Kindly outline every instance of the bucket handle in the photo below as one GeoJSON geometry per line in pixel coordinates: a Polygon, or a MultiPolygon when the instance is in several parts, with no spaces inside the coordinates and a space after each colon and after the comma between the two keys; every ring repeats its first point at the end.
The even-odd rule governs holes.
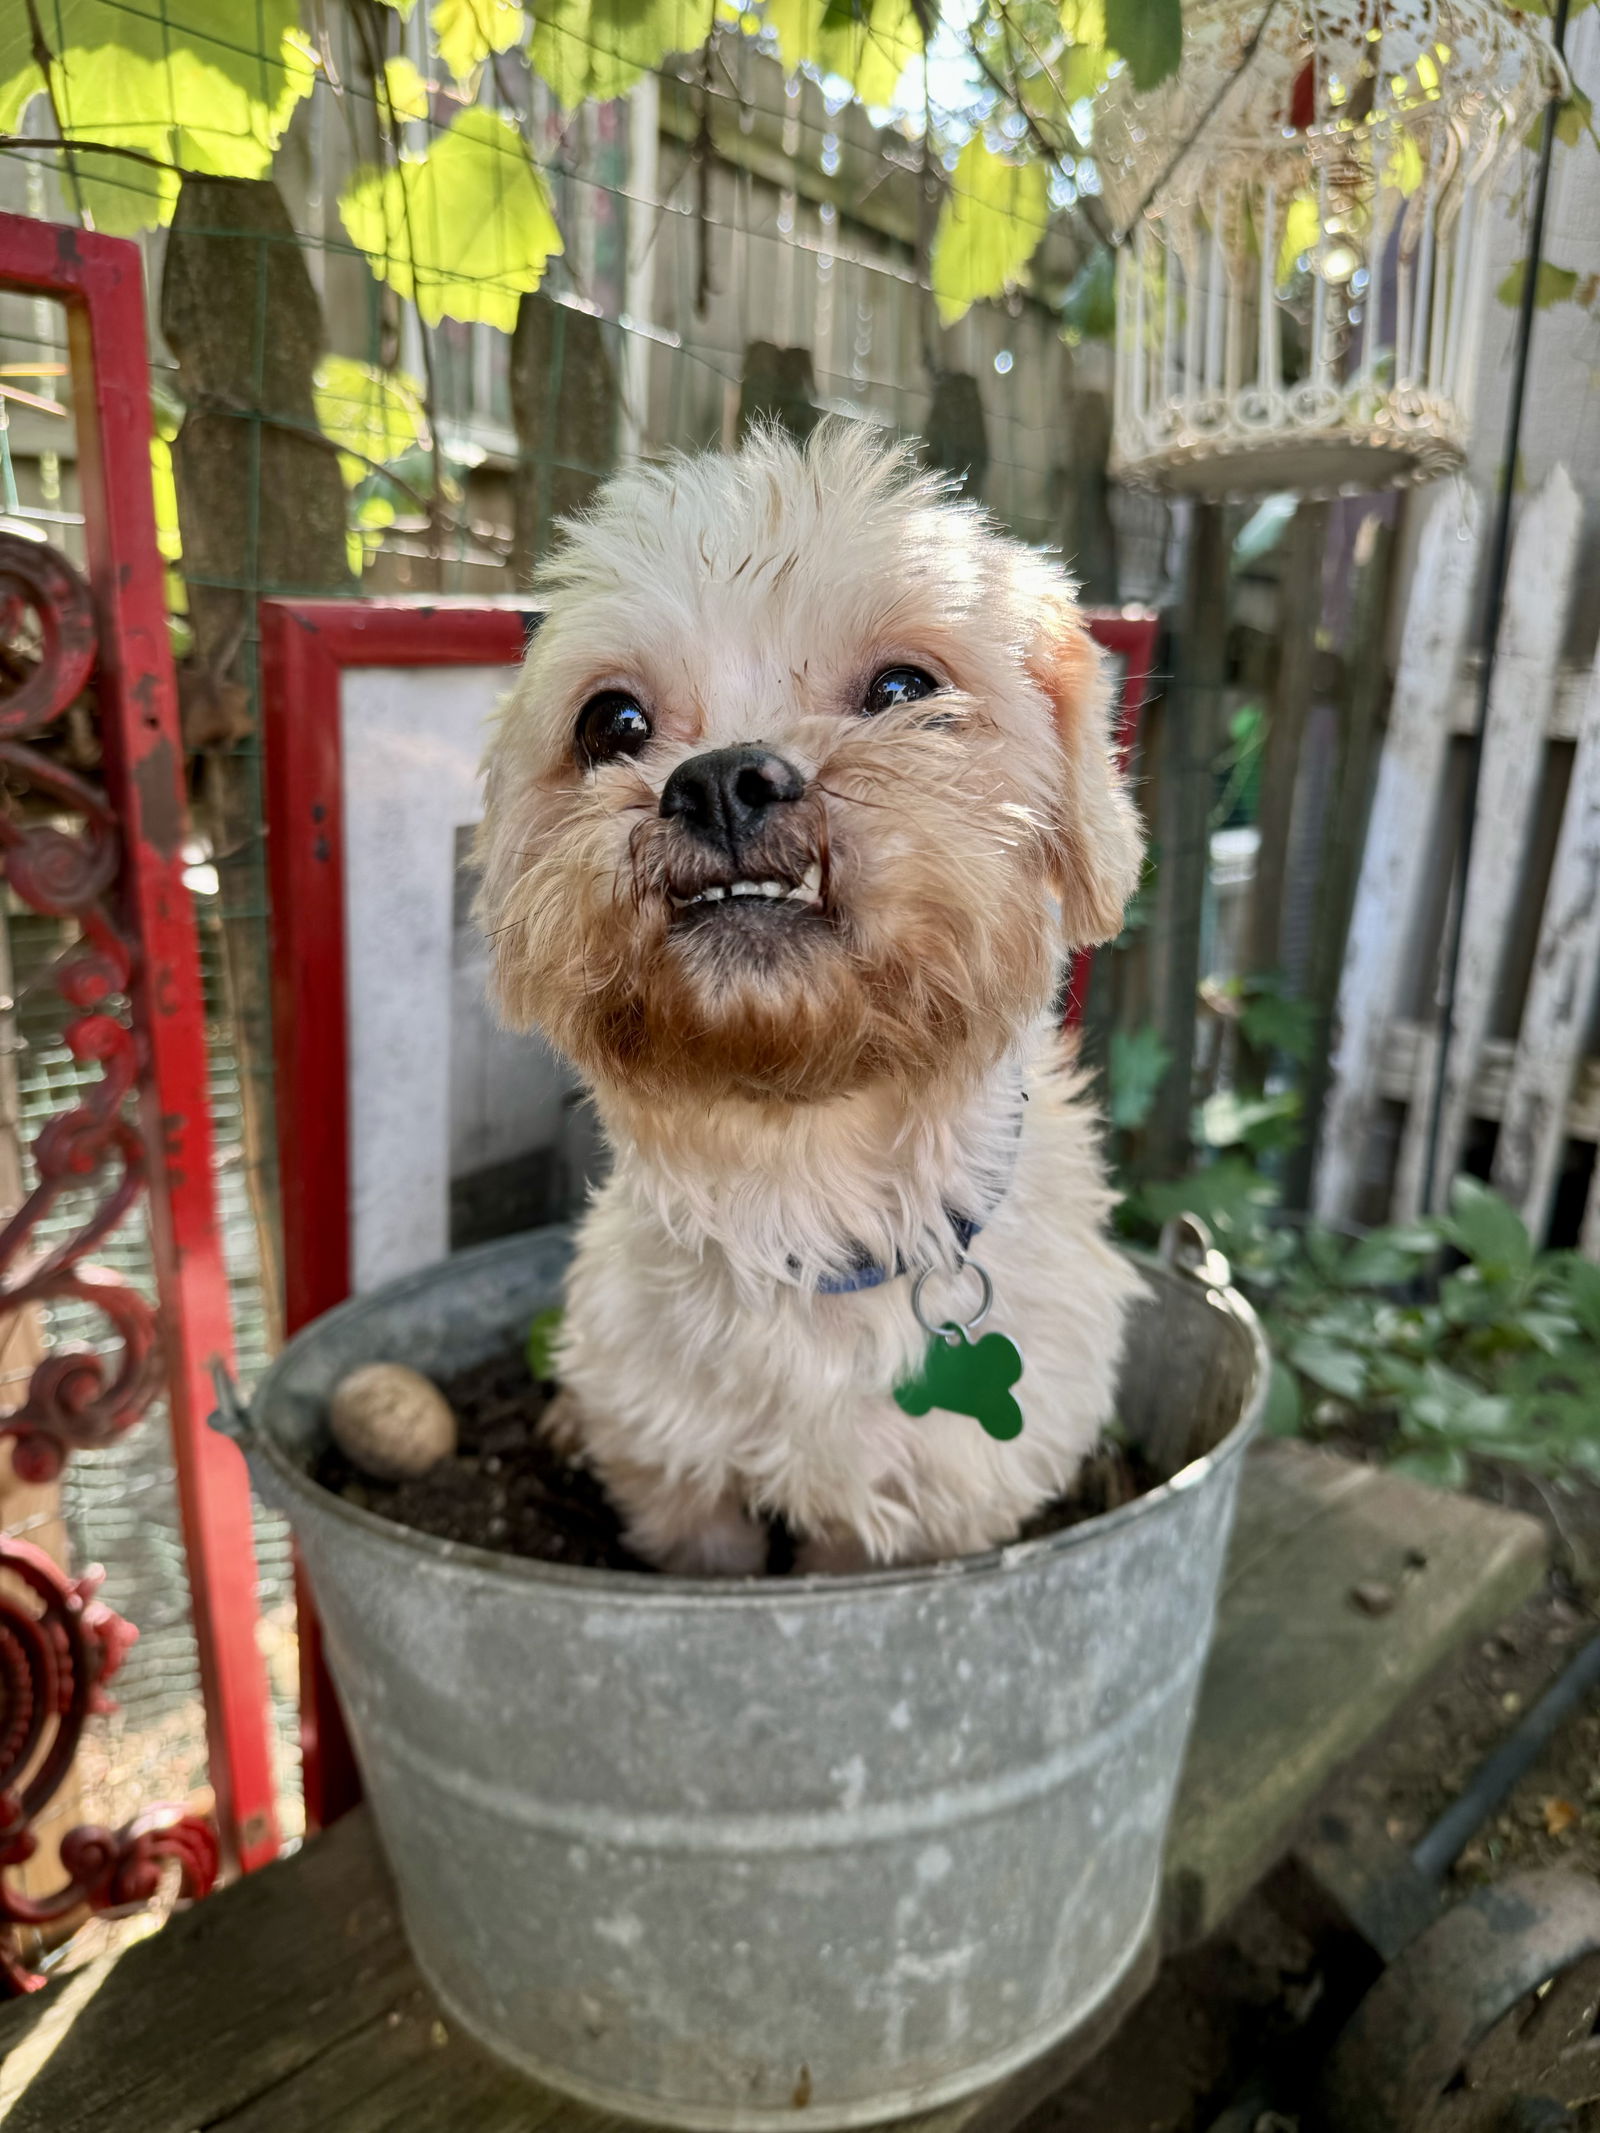
{"type": "Polygon", "coordinates": [[[208,1419],[210,1427],[247,1451],[254,1449],[257,1438],[248,1407],[241,1396],[237,1384],[227,1363],[222,1358],[213,1358],[211,1372],[218,1405],[208,1419]]]}
{"type": "Polygon", "coordinates": [[[1231,1267],[1225,1255],[1216,1248],[1210,1231],[1201,1218],[1191,1212],[1184,1212],[1167,1220],[1161,1231],[1159,1249],[1162,1262],[1174,1270],[1188,1276],[1207,1288],[1216,1290],[1229,1289],[1232,1284],[1231,1267]]]}

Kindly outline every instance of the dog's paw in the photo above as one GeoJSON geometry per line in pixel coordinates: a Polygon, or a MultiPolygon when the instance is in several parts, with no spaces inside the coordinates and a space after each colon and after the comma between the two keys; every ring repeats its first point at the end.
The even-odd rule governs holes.
{"type": "Polygon", "coordinates": [[[875,1567],[874,1561],[864,1541],[854,1533],[841,1532],[836,1534],[812,1536],[799,1542],[795,1552],[794,1569],[796,1575],[844,1575],[860,1573],[875,1567]]]}
{"type": "Polygon", "coordinates": [[[696,1530],[663,1545],[658,1536],[630,1528],[629,1545],[667,1574],[688,1577],[747,1577],[761,1575],[767,1567],[769,1540],[766,1529],[736,1507],[713,1514],[696,1530]]]}

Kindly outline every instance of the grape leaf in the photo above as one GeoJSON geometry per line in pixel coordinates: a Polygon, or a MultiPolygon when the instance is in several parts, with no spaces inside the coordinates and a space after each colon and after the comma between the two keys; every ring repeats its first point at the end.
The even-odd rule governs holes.
{"type": "Polygon", "coordinates": [[[961,151],[941,213],[932,251],[931,278],[941,318],[947,326],[957,321],[979,300],[1000,296],[1021,275],[1043,235],[1048,217],[1048,174],[1039,162],[1016,163],[994,152],[978,132],[961,151]]]}
{"type": "Polygon", "coordinates": [[[314,382],[316,414],[324,434],[340,448],[340,469],[348,486],[356,486],[373,472],[373,461],[382,466],[399,459],[406,451],[428,444],[428,432],[422,389],[415,378],[345,357],[326,356],[318,367],[314,382]]]}
{"type": "Polygon", "coordinates": [[[701,0],[551,0],[536,8],[530,63],[564,109],[571,110],[584,101],[609,101],[627,92],[641,77],[672,54],[696,49],[705,41],[710,13],[701,0]]]}
{"type": "Polygon", "coordinates": [[[411,59],[403,55],[388,57],[384,66],[385,85],[391,111],[397,120],[425,121],[429,117],[431,105],[429,85],[411,59]]]}
{"type": "Polygon", "coordinates": [[[512,331],[521,294],[538,289],[548,259],[564,251],[544,180],[514,124],[482,106],[464,108],[448,130],[433,137],[424,153],[382,170],[363,165],[339,199],[340,215],[351,241],[366,254],[371,271],[402,298],[413,297],[424,321],[432,326],[446,316],[512,331]]]}
{"type": "Polygon", "coordinates": [[[518,0],[436,0],[429,17],[436,48],[446,67],[458,81],[466,79],[489,55],[507,50],[520,41],[527,22],[518,0]]]}
{"type": "MultiPolygon", "coordinates": [[[[53,87],[66,135],[100,141],[217,175],[257,178],[265,174],[296,105],[308,94],[316,75],[316,58],[299,30],[296,0],[171,0],[158,16],[102,0],[59,0],[49,11],[48,32],[55,54],[53,87]]],[[[99,230],[129,235],[169,220],[179,179],[131,159],[79,151],[70,160],[82,204],[99,230]]],[[[0,9],[0,123],[20,111],[44,85],[32,63],[25,9],[0,9]]]]}
{"type": "Polygon", "coordinates": [[[763,19],[776,34],[781,62],[791,74],[806,65],[848,81],[863,105],[888,105],[906,65],[923,51],[923,38],[916,14],[908,0],[767,0],[763,19]]]}

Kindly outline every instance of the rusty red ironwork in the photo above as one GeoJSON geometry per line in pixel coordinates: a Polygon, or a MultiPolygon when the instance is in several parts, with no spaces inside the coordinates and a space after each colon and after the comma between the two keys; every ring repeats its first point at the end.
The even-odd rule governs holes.
{"type": "MultiPolygon", "coordinates": [[[[36,1856],[35,1825],[69,1775],[87,1716],[114,1708],[106,1692],[138,1631],[96,1597],[104,1574],[98,1567],[71,1579],[39,1547],[0,1535],[0,1868],[16,1868],[36,1856]]],[[[144,1810],[117,1830],[86,1824],[69,1829],[59,1843],[62,1882],[42,1896],[26,1895],[0,1879],[0,1987],[26,1993],[46,1981],[25,1959],[20,1935],[60,1925],[85,1910],[107,1914],[145,1908],[159,1893],[170,1869],[176,1867],[174,1897],[189,1900],[208,1894],[218,1874],[218,1835],[209,1820],[171,1805],[144,1810]]]]}
{"type": "MultiPolygon", "coordinates": [[[[73,1049],[102,1065],[102,1080],[67,1119],[52,1121],[36,1149],[39,1185],[0,1238],[5,1304],[75,1295],[108,1315],[122,1345],[114,1371],[85,1356],[47,1357],[11,1427],[21,1471],[48,1475],[70,1451],[114,1438],[158,1388],[166,1394],[188,1566],[222,1862],[244,1872],[267,1862],[279,1848],[266,1675],[257,1641],[256,1578],[249,1480],[239,1449],[209,1429],[212,1363],[233,1361],[231,1319],[215,1196],[203,998],[194,910],[183,876],[186,817],[183,753],[150,481],[150,391],[141,255],[134,243],[0,213],[0,289],[57,300],[66,310],[88,587],[46,551],[8,560],[7,612],[29,611],[37,661],[0,712],[0,765],[9,784],[28,784],[50,802],[49,822],[12,811],[0,838],[6,876],[28,901],[76,920],[83,939],[60,973],[73,1049]],[[141,1193],[149,1216],[158,1312],[81,1260],[141,1193]],[[89,785],[37,744],[51,705],[62,708],[92,679],[104,788],[89,785]],[[114,1174],[85,1229],[23,1274],[14,1263],[51,1201],[104,1166],[114,1174]],[[62,813],[81,818],[78,831],[60,827],[62,813]]],[[[87,1889],[132,1891],[165,1847],[186,1857],[193,1887],[205,1879],[203,1847],[159,1809],[151,1825],[82,1844],[71,1870],[87,1889]]]]}
{"type": "Polygon", "coordinates": [[[71,1452],[108,1443],[140,1418],[161,1386],[155,1315],[147,1301],[113,1272],[87,1264],[85,1255],[123,1220],[145,1187],[145,1149],[127,1113],[142,1057],[136,1032],[113,1004],[130,990],[137,955],[106,906],[119,871],[120,838],[104,794],[35,746],[76,701],[93,671],[96,637],[88,587],[55,550],[14,535],[0,534],[0,643],[9,669],[27,674],[19,687],[0,698],[0,777],[11,805],[0,812],[0,866],[13,892],[34,911],[77,922],[81,942],[56,965],[55,984],[69,1013],[63,1040],[76,1061],[97,1063],[102,1077],[76,1107],[50,1120],[33,1145],[37,1184],[0,1231],[0,1315],[71,1298],[94,1307],[118,1336],[119,1361],[109,1373],[103,1355],[84,1348],[48,1354],[35,1366],[25,1401],[0,1419],[0,1434],[14,1438],[13,1469],[25,1482],[51,1481],[71,1452]],[[67,1192],[97,1182],[110,1170],[92,1214],[52,1251],[40,1256],[29,1251],[41,1225],[67,1192]],[[30,639],[42,648],[28,672],[30,639]],[[81,818],[81,830],[63,826],[67,814],[81,818]]]}

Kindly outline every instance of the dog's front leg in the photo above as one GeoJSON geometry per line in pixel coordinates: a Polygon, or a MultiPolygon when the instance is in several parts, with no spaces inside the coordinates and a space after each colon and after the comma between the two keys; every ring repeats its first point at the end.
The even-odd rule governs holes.
{"type": "Polygon", "coordinates": [[[767,1566],[768,1540],[766,1529],[751,1516],[735,1491],[671,1476],[665,1470],[630,1460],[591,1454],[591,1462],[623,1524],[625,1541],[636,1554],[669,1574],[696,1577],[754,1576],[763,1572],[767,1566]]]}

